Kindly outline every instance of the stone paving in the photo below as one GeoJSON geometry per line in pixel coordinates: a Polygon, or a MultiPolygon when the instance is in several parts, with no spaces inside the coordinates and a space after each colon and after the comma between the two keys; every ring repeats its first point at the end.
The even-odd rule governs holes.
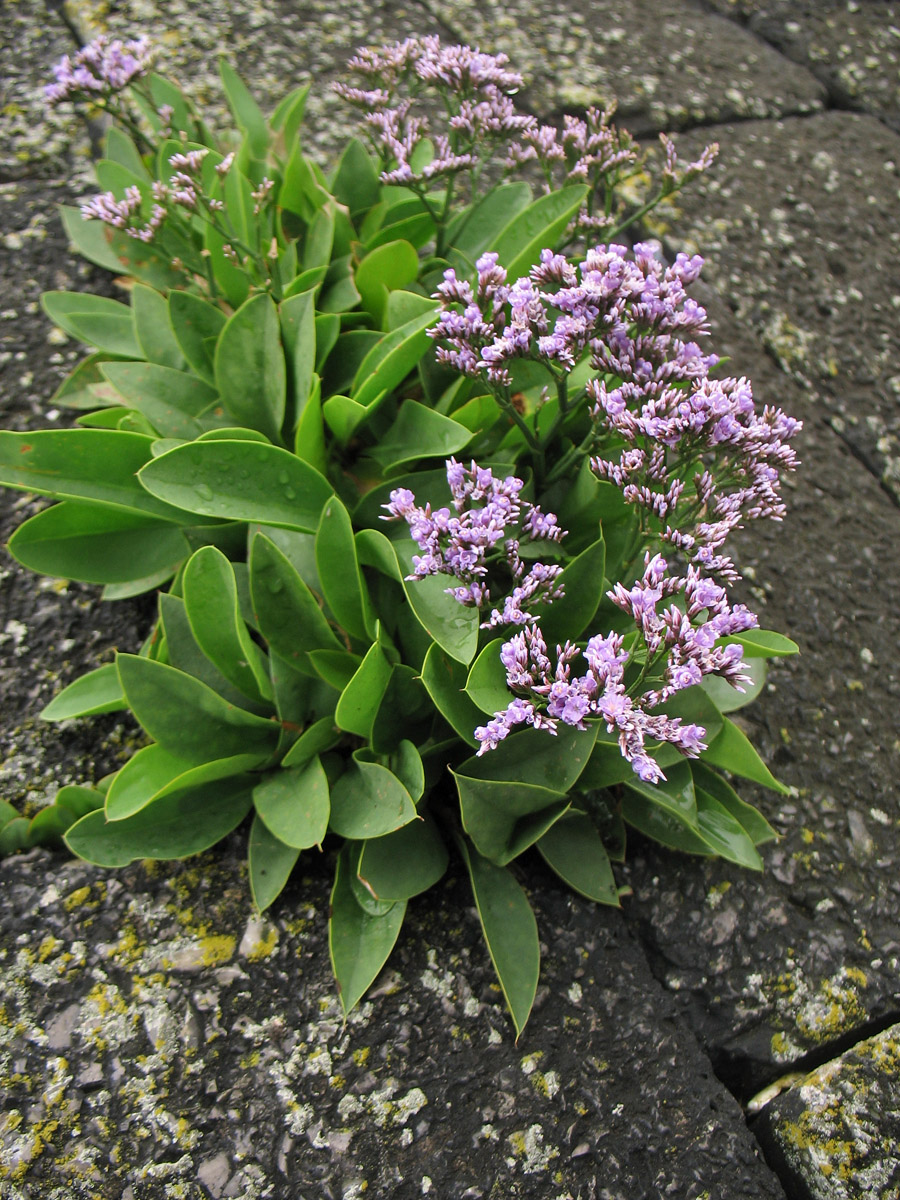
{"type": "MultiPolygon", "coordinates": [[[[328,873],[311,865],[265,922],[252,918],[238,844],[187,863],[106,873],[38,851],[0,863],[6,899],[0,918],[0,1069],[6,1100],[0,1119],[1,1200],[408,1197],[634,1200],[644,1197],[840,1200],[900,1198],[898,1023],[900,1016],[900,732],[897,728],[900,558],[900,3],[768,0],[593,0],[575,12],[557,0],[384,4],[233,0],[199,8],[182,0],[71,0],[65,5],[24,0],[6,14],[0,51],[0,244],[8,286],[0,322],[0,408],[10,428],[47,422],[47,400],[79,350],[54,336],[35,305],[44,288],[111,286],[68,254],[52,206],[87,189],[90,140],[65,116],[46,124],[39,90],[58,55],[103,29],[154,34],[202,101],[215,104],[215,53],[231,55],[266,105],[303,77],[325,84],[356,45],[424,31],[507,51],[528,78],[524,101],[543,116],[618,97],[622,120],[642,136],[679,129],[686,154],[718,139],[721,161],[658,234],[707,258],[702,295],[731,372],[752,378],[755,395],[803,418],[802,468],[791,485],[784,527],[749,531],[738,548],[749,598],[769,626],[794,636],[804,654],[773,669],[764,695],[746,712],[746,728],[792,796],[756,796],[778,832],[762,876],[637,845],[624,877],[634,891],[618,914],[564,895],[538,873],[531,894],[545,947],[536,1013],[516,1046],[460,878],[451,878],[414,912],[391,966],[345,1028],[340,1023],[325,952],[328,873]]],[[[100,606],[89,588],[48,586],[5,561],[0,583],[0,683],[5,694],[0,783],[14,803],[36,798],[127,755],[131,729],[113,718],[45,729],[34,717],[56,689],[116,645],[133,649],[147,614],[139,605],[100,606]]],[[[347,132],[320,103],[309,105],[309,139],[326,156],[347,132]]],[[[6,532],[22,517],[16,496],[1,514],[6,532]]]]}

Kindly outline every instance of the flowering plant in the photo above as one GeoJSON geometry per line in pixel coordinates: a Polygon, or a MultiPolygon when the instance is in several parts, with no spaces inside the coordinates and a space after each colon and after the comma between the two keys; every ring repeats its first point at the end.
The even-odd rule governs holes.
{"type": "Polygon", "coordinates": [[[612,865],[624,857],[626,824],[669,847],[761,868],[757,846],[774,834],[721,772],[781,789],[729,714],[760,692],[765,658],[797,650],[727,594],[739,574],[723,547],[731,531],[750,518],[781,519],[780,473],[796,466],[790,442],[799,424],[774,407],[757,411],[748,381],[717,376],[717,356],[703,349],[707,314],[686,292],[703,264],[681,253],[667,266],[655,244],[618,242],[627,228],[711,163],[714,147],[684,167],[667,139],[658,183],[636,144],[596,109],[551,128],[514,108],[521,79],[505,59],[428,37],[359,52],[338,95],[362,109],[375,156],[353,139],[328,177],[302,152],[298,136],[307,89],[293,91],[267,120],[227,63],[220,74],[238,129],[217,139],[173,83],[153,72],[150,46],[100,39],[58,66],[49,101],[99,103],[114,119],[97,172],[102,192],[62,218],[84,256],[127,277],[131,304],[78,293],[48,293],[45,310],[68,334],[94,347],[53,399],[78,411],[77,428],[0,435],[0,483],[59,501],[23,523],[9,544],[19,562],[49,574],[101,584],[110,600],[158,589],[158,617],[144,645],[70,684],[42,714],[52,721],[129,708],[149,739],[116,774],[87,787],[66,787],[31,819],[2,808],[2,851],[63,837],[70,851],[103,866],[197,854],[248,819],[252,897],[263,910],[281,893],[301,853],[333,838],[338,850],[330,919],[331,956],[345,1011],[358,1002],[390,954],[410,899],[441,879],[454,843],[470,877],[485,937],[518,1032],[529,1016],[539,973],[538,937],[517,862],[532,846],[575,891],[604,904],[620,903],[612,865]],[[436,97],[444,114],[436,128],[427,114],[436,97]]]}

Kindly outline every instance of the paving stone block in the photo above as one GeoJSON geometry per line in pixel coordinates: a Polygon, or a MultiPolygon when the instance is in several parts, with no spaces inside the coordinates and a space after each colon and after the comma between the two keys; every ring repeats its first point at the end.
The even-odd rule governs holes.
{"type": "Polygon", "coordinates": [[[530,83],[527,99],[536,112],[572,111],[618,99],[620,115],[637,131],[680,129],[695,123],[813,111],[822,106],[823,89],[811,75],[801,70],[785,74],[782,58],[737,24],[682,0],[638,0],[624,7],[609,0],[596,0],[574,7],[563,0],[528,0],[511,8],[495,0],[449,0],[441,4],[424,0],[431,12],[449,25],[458,39],[505,50],[530,83]]]}
{"type": "Polygon", "coordinates": [[[894,1200],[900,1193],[900,1025],[894,1025],[810,1073],[765,1107],[756,1128],[770,1159],[791,1187],[791,1195],[800,1200],[894,1200]]]}
{"type": "Polygon", "coordinates": [[[900,54],[900,5],[879,0],[819,0],[815,3],[798,4],[795,0],[710,0],[711,7],[726,15],[735,16],[746,22],[748,28],[794,62],[803,66],[824,83],[834,106],[861,110],[877,115],[894,129],[900,130],[900,76],[897,71],[900,54]]]}
{"type": "Polygon", "coordinates": [[[782,368],[812,392],[847,442],[896,497],[900,498],[900,257],[900,137],[872,117],[833,111],[801,119],[746,123],[693,132],[681,139],[687,157],[715,136],[722,146],[718,163],[678,198],[682,213],[676,224],[677,243],[700,249],[708,261],[704,276],[725,298],[739,320],[753,330],[782,368]]]}
{"type": "Polygon", "coordinates": [[[467,884],[450,879],[413,910],[394,957],[368,997],[344,1025],[329,970],[327,942],[328,862],[311,853],[308,871],[264,919],[252,916],[239,843],[191,862],[105,873],[76,862],[50,862],[43,852],[0,863],[5,902],[0,914],[0,999],[6,1013],[0,1047],[6,1113],[0,1120],[0,1196],[36,1200],[63,1185],[67,1200],[269,1195],[406,1200],[431,1193],[446,1200],[528,1196],[529,1200],[620,1200],[670,1195],[689,1200],[785,1200],[781,1186],[761,1160],[738,1106],[717,1080],[615,912],[569,898],[543,879],[534,895],[546,958],[535,1012],[517,1045],[484,949],[467,884]]]}

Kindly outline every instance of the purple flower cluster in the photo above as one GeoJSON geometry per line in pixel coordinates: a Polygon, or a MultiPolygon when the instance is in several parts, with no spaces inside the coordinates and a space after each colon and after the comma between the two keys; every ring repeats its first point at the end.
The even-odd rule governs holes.
{"type": "Polygon", "coordinates": [[[154,55],[149,39],[142,37],[124,42],[117,39],[111,40],[105,35],[100,35],[71,58],[67,54],[53,67],[56,82],[45,87],[45,97],[52,106],[67,100],[102,97],[120,92],[134,80],[146,74],[150,68],[154,55]]]}
{"type": "Polygon", "coordinates": [[[439,321],[428,333],[443,343],[437,350],[438,359],[473,377],[483,372],[490,383],[508,385],[510,360],[525,357],[543,361],[556,372],[569,372],[589,348],[595,369],[630,379],[682,377],[688,372],[705,373],[717,358],[702,356],[696,343],[683,340],[705,332],[705,311],[686,296],[685,285],[698,275],[702,259],[679,255],[674,265],[665,269],[655,256],[653,245],[638,244],[630,258],[626,246],[595,246],[576,269],[565,257],[546,249],[529,275],[509,284],[495,254],[485,254],[478,260],[476,288],[449,268],[435,295],[443,303],[439,321]]]}
{"type": "Polygon", "coordinates": [[[747,678],[741,673],[742,649],[738,644],[719,645],[720,641],[757,626],[757,618],[742,605],[730,606],[723,588],[690,566],[685,577],[668,576],[665,559],[647,554],[643,576],[630,590],[618,583],[607,595],[635,620],[644,668],[630,689],[625,684],[625,669],[633,655],[624,650],[624,637],[614,633],[590,638],[583,652],[569,642],[557,647],[555,667],[539,628],[529,626],[503,645],[500,657],[507,674],[507,684],[517,697],[476,733],[480,755],[497,746],[516,725],[526,724],[555,733],[559,722],[583,729],[588,718],[603,719],[609,732],[617,732],[621,752],[640,779],[654,783],[666,777],[647,747],[647,741],[667,742],[689,757],[696,757],[705,749],[703,728],[654,711],[681,690],[698,684],[708,675],[721,675],[740,691],[747,678]],[[573,674],[573,662],[583,655],[588,669],[581,675],[573,674]],[[661,602],[681,596],[681,606],[673,602],[660,612],[661,602]],[[656,685],[638,694],[648,674],[656,685]]]}
{"type": "Polygon", "coordinates": [[[484,144],[509,137],[528,127],[534,118],[517,113],[510,95],[522,87],[522,76],[507,69],[508,56],[487,54],[465,45],[442,45],[438,36],[413,37],[392,45],[360,50],[347,67],[362,85],[335,83],[337,94],[364,112],[383,162],[382,182],[415,187],[475,166],[479,162],[484,144]],[[414,112],[414,101],[425,89],[437,92],[448,114],[447,133],[433,133],[428,118],[414,112]],[[411,161],[426,141],[431,143],[433,155],[427,163],[411,161]]]}
{"type": "Polygon", "coordinates": [[[406,578],[412,580],[435,574],[448,574],[459,581],[458,585],[445,590],[463,605],[482,608],[491,602],[488,574],[495,563],[504,562],[514,583],[499,609],[494,607],[482,628],[513,624],[528,624],[538,619],[528,609],[539,603],[548,604],[563,595],[558,580],[562,568],[534,561],[528,570],[519,552],[521,538],[557,542],[564,536],[553,513],[545,513],[519,496],[524,481],[512,476],[502,480],[473,462],[468,469],[452,458],[447,463],[447,477],[456,516],[446,506],[433,511],[430,504],[420,507],[410,489],[399,488],[391,492],[385,519],[405,519],[423,554],[413,556],[414,572],[406,578]]]}

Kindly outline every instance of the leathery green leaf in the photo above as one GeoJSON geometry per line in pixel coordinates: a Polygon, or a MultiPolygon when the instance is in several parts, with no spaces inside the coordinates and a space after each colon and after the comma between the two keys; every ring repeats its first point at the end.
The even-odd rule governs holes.
{"type": "Polygon", "coordinates": [[[180,529],[171,524],[133,513],[66,501],[40,512],[23,523],[10,538],[8,549],[17,561],[40,573],[97,584],[133,583],[137,571],[142,579],[148,571],[164,579],[172,575],[189,552],[189,546],[180,529]]]}
{"type": "Polygon", "coordinates": [[[375,898],[385,901],[406,900],[432,887],[445,873],[448,862],[447,849],[433,820],[427,816],[423,821],[414,821],[394,832],[379,838],[368,839],[364,844],[357,869],[359,879],[375,898]]]}
{"type": "Polygon", "coordinates": [[[763,864],[752,840],[737,820],[711,795],[700,789],[696,789],[698,809],[698,827],[702,837],[719,855],[744,867],[761,871],[763,864]]]}
{"type": "Polygon", "coordinates": [[[586,813],[570,809],[556,821],[537,843],[537,848],[551,869],[573,889],[588,898],[604,904],[619,906],[619,897],[609,858],[598,831],[586,813]]]}
{"type": "Polygon", "coordinates": [[[501,232],[509,226],[513,218],[527,207],[532,198],[531,187],[525,181],[517,181],[494,188],[478,201],[470,211],[462,217],[456,231],[451,229],[449,239],[452,246],[450,261],[470,274],[478,257],[485,251],[491,249],[501,232]]]}
{"type": "Polygon", "coordinates": [[[316,357],[315,316],[314,291],[305,291],[281,302],[279,313],[282,340],[284,344],[292,395],[295,399],[295,410],[291,415],[295,425],[301,417],[311,390],[316,357]]]}
{"type": "Polygon", "coordinates": [[[117,362],[104,364],[102,368],[103,375],[131,407],[142,413],[162,437],[190,440],[203,435],[204,427],[198,418],[216,402],[218,395],[215,389],[193,374],[150,363],[117,362]]]}
{"type": "Polygon", "coordinates": [[[286,364],[281,342],[278,310],[267,292],[250,297],[229,319],[218,338],[214,362],[215,379],[225,410],[237,423],[262,432],[274,442],[279,442],[285,414],[286,390],[286,364]]]}
{"type": "Polygon", "coordinates": [[[300,851],[285,844],[269,832],[259,816],[255,813],[251,827],[248,845],[248,869],[252,897],[257,908],[261,913],[272,904],[284,888],[299,857],[300,851]]]}
{"type": "Polygon", "coordinates": [[[215,384],[213,356],[210,347],[214,345],[227,320],[222,310],[190,292],[173,287],[168,300],[170,322],[177,342],[190,367],[209,384],[215,384]]]}
{"type": "Polygon", "coordinates": [[[416,811],[408,791],[392,771],[380,764],[367,761],[356,751],[344,772],[331,787],[331,817],[329,826],[332,831],[347,838],[360,839],[383,836],[405,825],[416,818],[416,811]]]}
{"type": "Polygon", "coordinates": [[[267,150],[269,138],[267,125],[264,115],[239,75],[227,61],[220,59],[219,70],[228,103],[232,113],[248,139],[253,158],[264,159],[267,150]]]}
{"type": "Polygon", "coordinates": [[[701,755],[702,760],[709,764],[723,768],[731,773],[761,784],[783,794],[789,794],[789,789],[779,782],[772,774],[744,733],[729,718],[724,718],[722,730],[701,755]]]}
{"type": "Polygon", "coordinates": [[[404,464],[430,457],[447,457],[462,449],[472,438],[469,430],[456,422],[413,400],[406,400],[401,406],[396,420],[384,436],[369,451],[369,455],[386,471],[391,471],[404,464]]]}
{"type": "MultiPolygon", "coordinates": [[[[507,674],[500,658],[500,651],[504,643],[505,638],[497,638],[492,641],[480,652],[472,665],[465,683],[465,693],[471,703],[476,707],[480,714],[492,714],[506,709],[514,697],[507,685],[507,674]]],[[[477,724],[485,724],[480,715],[477,724]]]]}
{"type": "Polygon", "coordinates": [[[723,677],[712,675],[705,676],[700,685],[713,702],[720,713],[724,714],[741,709],[752,702],[761,693],[766,677],[766,660],[762,658],[745,658],[742,663],[742,672],[750,677],[750,682],[744,685],[744,691],[739,691],[723,677]]]}
{"type": "Polygon", "coordinates": [[[406,902],[401,900],[381,915],[374,915],[361,907],[354,895],[350,880],[353,868],[350,862],[349,847],[345,847],[338,860],[331,900],[329,923],[329,943],[332,965],[344,1013],[349,1014],[381,971],[396,942],[406,910],[406,902]]]}
{"type": "Polygon", "coordinates": [[[777,834],[762,814],[753,806],[741,799],[734,789],[715,771],[699,760],[690,763],[696,787],[714,797],[742,826],[757,846],[776,838],[777,834]]]}
{"type": "Polygon", "coordinates": [[[589,190],[586,186],[577,185],[565,187],[540,197],[514,216],[498,235],[491,248],[499,254],[499,263],[507,268],[510,282],[523,275],[537,262],[542,249],[553,245],[582,204],[589,190]]]}
{"type": "Polygon", "coordinates": [[[103,351],[124,357],[142,358],[142,350],[135,335],[132,311],[128,306],[117,301],[88,293],[51,292],[43,293],[41,300],[43,308],[52,321],[78,340],[95,345],[103,351]]]}
{"type": "Polygon", "coordinates": [[[263,756],[256,754],[239,754],[197,765],[171,753],[158,744],[153,744],[139,750],[116,774],[106,795],[105,811],[107,820],[116,821],[131,817],[159,797],[193,790],[198,786],[245,773],[259,764],[263,756]]]}
{"type": "Polygon", "coordinates": [[[496,866],[460,839],[460,848],[470,876],[475,902],[490,955],[517,1032],[517,1038],[524,1028],[530,1014],[536,992],[540,969],[540,950],[536,921],[525,893],[507,868],[496,866]]]}
{"type": "Polygon", "coordinates": [[[383,337],[365,356],[355,376],[351,390],[351,398],[368,407],[386,391],[395,388],[415,366],[429,345],[429,340],[425,331],[435,320],[437,309],[436,304],[434,311],[424,313],[383,337]]]}
{"type": "Polygon", "coordinates": [[[633,789],[625,789],[621,800],[621,815],[627,823],[652,839],[669,848],[703,856],[711,856],[714,852],[697,830],[696,821],[689,823],[672,810],[661,807],[633,789]]]}
{"type": "Polygon", "coordinates": [[[134,715],[151,737],[169,751],[196,764],[244,753],[265,756],[273,751],[278,739],[278,727],[273,721],[264,719],[228,703],[203,683],[184,673],[159,662],[133,655],[118,654],[117,665],[125,696],[134,715]]]}
{"type": "Polygon", "coordinates": [[[386,691],[392,672],[392,667],[380,645],[376,642],[370,648],[359,667],[344,689],[335,711],[335,722],[342,729],[368,739],[371,733],[372,725],[386,691]]]}
{"type": "Polygon", "coordinates": [[[759,629],[751,629],[739,635],[729,637],[726,642],[736,642],[744,647],[744,658],[788,656],[800,653],[800,647],[790,639],[776,632],[759,629]]]}
{"type": "Polygon", "coordinates": [[[330,809],[328,782],[318,756],[303,765],[269,772],[253,790],[253,799],[256,811],[271,833],[286,845],[300,849],[322,844],[328,826],[330,809]]]}
{"type": "Polygon", "coordinates": [[[137,859],[180,859],[202,852],[232,832],[249,812],[252,802],[251,796],[252,776],[237,776],[199,786],[194,790],[160,797],[131,817],[121,821],[107,822],[101,810],[89,813],[69,829],[64,840],[69,849],[80,858],[103,867],[121,867],[137,859]]]}
{"type": "Polygon", "coordinates": [[[140,474],[140,481],[150,494],[200,515],[270,524],[313,533],[318,525],[322,509],[334,491],[322,475],[293,454],[267,443],[239,440],[204,439],[176,447],[147,464],[140,474]]]}
{"type": "Polygon", "coordinates": [[[370,312],[379,326],[383,323],[389,292],[414,281],[418,273],[419,261],[417,251],[410,243],[403,240],[395,240],[377,247],[362,259],[355,272],[355,284],[361,298],[363,307],[370,312]]]}
{"type": "Polygon", "coordinates": [[[126,704],[115,664],[109,663],[87,673],[62,690],[40,713],[41,718],[48,721],[58,721],[120,710],[125,708],[126,704]]]}
{"type": "Polygon", "coordinates": [[[205,655],[237,689],[254,700],[271,700],[273,694],[266,656],[253,640],[241,615],[234,569],[224,554],[213,546],[205,546],[195,552],[186,565],[182,579],[182,590],[188,620],[197,643],[205,655]]]}
{"type": "Polygon", "coordinates": [[[461,773],[453,772],[458,788],[463,827],[481,854],[500,865],[505,865],[540,838],[569,806],[569,800],[565,793],[532,784],[473,779],[461,773]]]}
{"type": "Polygon", "coordinates": [[[273,649],[289,663],[297,664],[305,652],[318,649],[345,650],[331,628],[309,588],[287,558],[271,539],[260,533],[253,538],[250,556],[250,587],[253,606],[262,634],[273,649]]]}
{"type": "Polygon", "coordinates": [[[325,600],[339,624],[353,637],[365,639],[373,619],[369,610],[367,622],[368,595],[360,573],[350,515],[336,495],[323,508],[315,543],[316,564],[325,600]]]}
{"type": "Polygon", "coordinates": [[[442,648],[433,642],[426,655],[422,671],[423,683],[437,709],[460,737],[473,747],[477,746],[473,730],[484,723],[483,714],[465,693],[467,674],[466,668],[448,655],[442,648]]]}
{"type": "Polygon", "coordinates": [[[323,717],[306,728],[284,757],[281,764],[285,768],[304,765],[317,755],[322,754],[337,744],[341,738],[341,733],[336,727],[332,717],[323,717]]]}
{"type": "MultiPolygon", "coordinates": [[[[476,609],[463,606],[445,592],[447,581],[443,576],[427,576],[419,579],[403,580],[403,587],[411,608],[419,623],[432,639],[457,661],[468,665],[477,651],[479,615],[476,609]]],[[[410,542],[408,551],[402,548],[408,546],[405,542],[396,544],[400,566],[411,560],[414,543],[410,542]]]]}
{"type": "Polygon", "coordinates": [[[604,595],[605,543],[601,537],[588,547],[565,567],[557,582],[563,589],[563,595],[546,608],[540,610],[540,627],[548,646],[578,638],[588,625],[595,613],[604,595]]]}
{"type": "Polygon", "coordinates": [[[167,300],[159,291],[137,282],[131,289],[131,300],[137,339],[148,363],[178,370],[184,369],[185,361],[171,325],[167,300]]]}
{"type": "Polygon", "coordinates": [[[591,755],[598,735],[599,723],[593,722],[585,731],[561,724],[556,736],[548,736],[545,731],[525,729],[509,735],[498,747],[486,754],[469,758],[458,768],[463,775],[476,779],[535,784],[562,793],[567,792],[579,779],[591,755]]]}
{"type": "Polygon", "coordinates": [[[81,500],[177,523],[187,523],[187,514],[147,492],[138,482],[137,473],[151,458],[152,438],[138,433],[98,429],[58,429],[21,433],[0,430],[0,485],[63,500],[81,500]]]}
{"type": "Polygon", "coordinates": [[[683,759],[679,762],[666,769],[666,779],[653,783],[643,781],[636,774],[627,782],[625,789],[626,793],[635,792],[659,807],[672,813],[696,830],[697,824],[697,807],[692,775],[688,763],[683,759]]]}

